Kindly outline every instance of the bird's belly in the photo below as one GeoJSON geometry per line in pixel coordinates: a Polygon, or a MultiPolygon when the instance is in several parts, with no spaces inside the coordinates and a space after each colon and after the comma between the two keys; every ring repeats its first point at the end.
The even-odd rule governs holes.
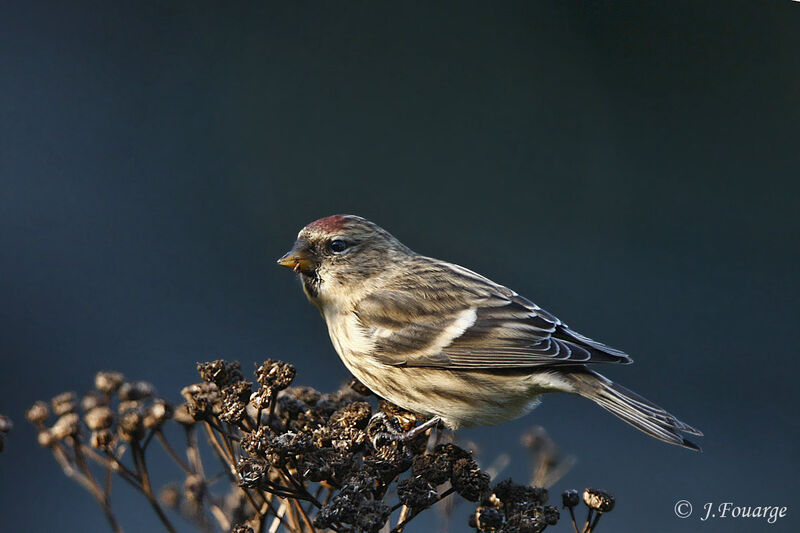
{"type": "Polygon", "coordinates": [[[494,425],[524,415],[538,404],[538,391],[532,386],[529,377],[476,371],[458,371],[420,367],[395,367],[343,356],[342,360],[350,372],[377,395],[403,408],[424,416],[439,416],[447,426],[453,429],[478,425],[494,425]]]}

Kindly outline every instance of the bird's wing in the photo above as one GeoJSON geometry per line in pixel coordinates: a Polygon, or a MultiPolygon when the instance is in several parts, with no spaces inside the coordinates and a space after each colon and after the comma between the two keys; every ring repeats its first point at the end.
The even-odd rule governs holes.
{"type": "Polygon", "coordinates": [[[574,332],[557,318],[514,292],[462,267],[418,256],[403,277],[394,279],[359,302],[354,311],[365,334],[375,342],[368,356],[386,364],[401,366],[424,366],[448,368],[499,369],[594,363],[628,363],[632,360],[622,352],[574,332]]]}

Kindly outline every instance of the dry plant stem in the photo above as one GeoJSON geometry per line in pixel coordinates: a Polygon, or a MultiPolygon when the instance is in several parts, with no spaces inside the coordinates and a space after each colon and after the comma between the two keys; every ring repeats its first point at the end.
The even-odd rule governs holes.
{"type": "Polygon", "coordinates": [[[159,429],[156,433],[156,437],[159,441],[161,443],[162,447],[167,453],[178,465],[184,472],[190,475],[195,474],[190,468],[178,455],[169,443],[162,431],[159,429]]]}
{"type": "Polygon", "coordinates": [[[587,531],[587,533],[592,533],[600,519],[602,515],[603,514],[598,512],[595,516],[594,519],[589,527],[587,531]]]}
{"type": "Polygon", "coordinates": [[[99,504],[105,515],[113,531],[119,533],[123,532],[117,521],[110,506],[109,499],[109,494],[101,489],[92,475],[80,450],[78,442],[74,439],[71,439],[75,453],[75,462],[81,472],[78,476],[83,479],[82,485],[89,491],[99,504]]]}
{"type": "Polygon", "coordinates": [[[124,464],[119,461],[119,459],[108,451],[105,451],[109,461],[111,461],[111,466],[112,470],[138,490],[141,490],[141,484],[140,477],[134,472],[127,468],[124,464]]]}
{"type": "Polygon", "coordinates": [[[403,523],[407,519],[409,515],[410,509],[409,507],[405,505],[401,505],[402,507],[400,514],[398,518],[398,528],[401,523],[403,523]]]}
{"type": "MultiPolygon", "coordinates": [[[[107,458],[100,455],[84,444],[79,444],[80,451],[97,463],[105,467],[108,474],[112,473],[116,473],[123,479],[139,490],[141,490],[140,481],[133,472],[131,472],[114,457],[109,454],[107,458]]],[[[110,479],[107,479],[106,484],[109,487],[107,491],[110,491],[110,479]]]]}
{"type": "Polygon", "coordinates": [[[176,533],[176,531],[170,522],[157,500],[152,490],[146,465],[146,461],[142,450],[138,442],[134,440],[131,448],[134,461],[138,473],[142,480],[142,491],[150,503],[152,507],[164,526],[170,533],[176,533]]]}
{"type": "MultiPolygon", "coordinates": [[[[238,485],[237,476],[237,472],[235,468],[235,462],[233,458],[228,456],[226,451],[219,442],[210,424],[203,424],[208,435],[212,448],[222,464],[224,470],[233,484],[238,485]]],[[[240,487],[246,498],[257,515],[260,523],[263,522],[264,514],[261,510],[251,494],[246,488],[240,487]]],[[[266,501],[266,497],[262,495],[266,501]]]]}
{"type": "Polygon", "coordinates": [[[570,517],[571,515],[571,520],[574,530],[575,533],[580,533],[580,532],[577,525],[574,513],[573,507],[569,507],[570,517]]]}
{"type": "Polygon", "coordinates": [[[594,511],[593,509],[589,508],[587,515],[586,523],[585,524],[582,530],[582,533],[588,533],[590,530],[590,525],[593,517],[594,511]]]}

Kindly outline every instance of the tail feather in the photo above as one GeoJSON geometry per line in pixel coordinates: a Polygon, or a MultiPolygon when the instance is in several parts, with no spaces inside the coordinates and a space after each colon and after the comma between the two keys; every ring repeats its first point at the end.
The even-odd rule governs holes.
{"type": "Polygon", "coordinates": [[[586,370],[569,374],[569,380],[573,386],[574,392],[592,400],[602,407],[643,432],[657,439],[691,449],[701,451],[699,446],[683,437],[682,432],[702,436],[702,432],[681,421],[660,407],[635,393],[613,382],[596,372],[586,370]]]}

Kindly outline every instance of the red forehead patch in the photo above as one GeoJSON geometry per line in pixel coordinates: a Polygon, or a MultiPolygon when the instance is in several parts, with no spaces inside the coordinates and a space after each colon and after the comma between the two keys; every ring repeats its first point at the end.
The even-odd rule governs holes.
{"type": "Polygon", "coordinates": [[[347,222],[347,217],[342,215],[335,215],[319,219],[307,225],[308,228],[323,232],[330,233],[343,230],[346,228],[347,222]]]}

